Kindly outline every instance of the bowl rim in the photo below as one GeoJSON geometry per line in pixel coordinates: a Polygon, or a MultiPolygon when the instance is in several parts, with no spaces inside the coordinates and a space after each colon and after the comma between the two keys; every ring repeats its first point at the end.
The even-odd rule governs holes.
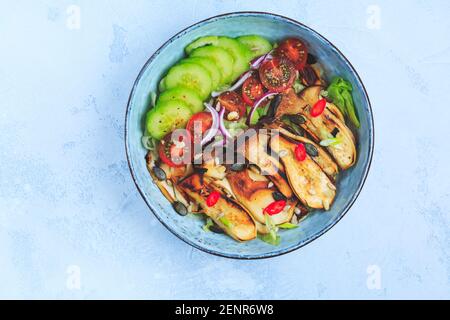
{"type": "Polygon", "coordinates": [[[161,45],[148,59],[141,69],[134,83],[128,99],[125,116],[124,136],[125,150],[128,166],[134,183],[138,191],[150,210],[154,215],[171,233],[184,242],[195,248],[210,254],[226,258],[241,260],[254,260],[271,258],[283,255],[297,250],[319,238],[336,225],[347,213],[354,204],[360,194],[368,176],[371,166],[373,157],[375,141],[375,130],[373,113],[369,96],[362,80],[356,70],[344,54],[332,43],[326,38],[318,32],[296,20],[279,14],[261,11],[237,11],[216,15],[202,20],[190,25],[178,32],[161,45]],[[147,68],[166,46],[182,35],[202,24],[215,20],[240,15],[271,17],[287,21],[304,28],[323,40],[336,51],[344,60],[355,75],[361,85],[363,93],[363,98],[367,101],[367,105],[369,113],[369,122],[370,126],[369,139],[368,161],[364,169],[362,178],[348,203],[334,221],[318,232],[314,234],[297,244],[287,248],[276,250],[267,253],[251,255],[235,253],[225,253],[217,250],[206,248],[194,242],[188,238],[176,232],[160,218],[156,211],[148,201],[137,181],[129,150],[128,139],[128,125],[132,99],[137,86],[147,68]]]}

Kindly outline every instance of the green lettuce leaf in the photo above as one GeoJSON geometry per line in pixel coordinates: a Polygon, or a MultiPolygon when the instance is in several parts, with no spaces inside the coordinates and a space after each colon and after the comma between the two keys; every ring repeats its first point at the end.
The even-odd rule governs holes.
{"type": "Polygon", "coordinates": [[[258,238],[263,241],[267,243],[272,245],[277,246],[279,245],[281,241],[281,237],[277,235],[274,237],[270,234],[266,234],[264,235],[258,235],[258,238]]]}
{"type": "Polygon", "coordinates": [[[348,117],[353,124],[357,127],[360,128],[360,123],[354,104],[351,92],[352,92],[352,86],[350,82],[340,77],[335,77],[332,81],[330,85],[327,89],[328,97],[332,99],[334,104],[340,109],[344,116],[348,117]]]}

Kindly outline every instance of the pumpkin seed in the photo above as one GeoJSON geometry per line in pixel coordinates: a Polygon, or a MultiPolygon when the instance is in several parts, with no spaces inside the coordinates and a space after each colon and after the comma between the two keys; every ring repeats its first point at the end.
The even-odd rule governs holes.
{"type": "Polygon", "coordinates": [[[232,164],[230,168],[233,171],[238,172],[242,171],[246,168],[246,164],[240,163],[234,163],[236,164],[232,164]]]}
{"type": "Polygon", "coordinates": [[[332,133],[333,137],[337,137],[335,136],[339,133],[339,129],[336,127],[332,130],[331,135],[332,133]]]}
{"type": "Polygon", "coordinates": [[[308,53],[307,58],[307,64],[311,64],[310,65],[317,63],[317,59],[316,56],[310,53],[308,53]]]}
{"type": "Polygon", "coordinates": [[[173,207],[178,214],[182,216],[186,216],[188,213],[188,211],[185,205],[182,203],[178,201],[177,201],[173,203],[173,207]]]}
{"type": "Polygon", "coordinates": [[[300,136],[304,136],[305,132],[303,128],[295,124],[291,123],[290,124],[288,128],[287,128],[288,130],[296,135],[300,136]]]}
{"type": "Polygon", "coordinates": [[[205,174],[208,170],[208,169],[200,167],[194,167],[194,171],[197,173],[201,174],[205,174]]]}
{"type": "Polygon", "coordinates": [[[168,179],[167,178],[165,171],[160,168],[161,167],[155,166],[154,165],[152,172],[153,170],[153,174],[157,177],[156,178],[161,181],[168,179]]]}
{"type": "Polygon", "coordinates": [[[307,121],[306,120],[304,116],[299,114],[294,114],[296,115],[290,115],[288,116],[290,121],[298,125],[302,125],[303,124],[307,121]]]}
{"type": "Polygon", "coordinates": [[[275,201],[286,200],[286,197],[280,192],[276,191],[272,193],[272,195],[275,201]]]}
{"type": "Polygon", "coordinates": [[[224,233],[224,232],[220,227],[215,224],[213,224],[213,225],[209,227],[209,230],[212,232],[220,234],[224,233]]]}
{"type": "Polygon", "coordinates": [[[313,144],[309,143],[305,143],[305,147],[307,154],[313,157],[317,157],[319,154],[317,149],[313,144]]]}
{"type": "Polygon", "coordinates": [[[271,113],[272,111],[274,115],[275,114],[278,107],[281,102],[282,98],[283,97],[279,94],[272,99],[270,105],[271,113]]]}

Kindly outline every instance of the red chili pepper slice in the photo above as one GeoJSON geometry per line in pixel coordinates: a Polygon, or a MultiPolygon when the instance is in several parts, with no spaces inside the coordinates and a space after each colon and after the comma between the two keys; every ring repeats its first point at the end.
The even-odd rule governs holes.
{"type": "Polygon", "coordinates": [[[214,191],[210,193],[206,200],[206,203],[208,207],[211,207],[215,205],[218,201],[221,195],[220,194],[218,191],[214,191]]]}
{"type": "Polygon", "coordinates": [[[279,213],[283,210],[286,205],[286,200],[279,200],[273,202],[266,207],[263,212],[266,213],[271,216],[279,213]]]}
{"type": "Polygon", "coordinates": [[[316,117],[322,114],[325,108],[327,101],[324,99],[322,99],[315,103],[315,104],[312,108],[310,112],[310,113],[312,117],[316,117]]]}
{"type": "Polygon", "coordinates": [[[304,161],[306,158],[307,154],[305,146],[303,143],[298,143],[296,147],[294,152],[295,154],[296,159],[299,161],[304,161]]]}

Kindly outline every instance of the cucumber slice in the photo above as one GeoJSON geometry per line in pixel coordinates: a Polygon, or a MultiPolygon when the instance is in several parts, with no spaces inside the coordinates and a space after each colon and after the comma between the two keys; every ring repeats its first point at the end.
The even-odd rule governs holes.
{"type": "Polygon", "coordinates": [[[158,86],[159,93],[160,92],[162,92],[166,90],[165,79],[166,78],[162,78],[159,83],[158,86]]]}
{"type": "Polygon", "coordinates": [[[228,51],[232,56],[234,61],[233,65],[232,82],[243,73],[249,69],[249,65],[251,53],[249,49],[245,46],[236,40],[228,37],[219,37],[218,39],[217,46],[222,48],[228,51]]]}
{"type": "Polygon", "coordinates": [[[151,109],[147,114],[146,119],[146,128],[149,134],[154,138],[160,140],[167,134],[178,128],[183,128],[192,115],[192,111],[186,103],[180,100],[169,100],[162,102],[158,102],[155,108],[151,109]]]}
{"type": "Polygon", "coordinates": [[[196,49],[191,52],[190,57],[207,57],[213,59],[216,65],[220,70],[222,76],[222,80],[221,84],[225,84],[230,82],[232,78],[233,72],[233,62],[234,64],[233,56],[226,50],[220,47],[210,45],[202,47],[196,49]]]}
{"type": "Polygon", "coordinates": [[[197,92],[191,89],[184,87],[176,87],[163,92],[158,99],[158,103],[161,103],[172,100],[180,100],[184,102],[188,105],[191,110],[193,114],[203,111],[204,107],[203,106],[203,102],[197,92]]]}
{"type": "Polygon", "coordinates": [[[170,69],[166,77],[164,82],[166,89],[174,88],[179,86],[183,86],[192,89],[197,92],[202,99],[206,99],[212,91],[212,81],[208,71],[200,65],[192,63],[183,63],[175,66],[170,69]]]}
{"type": "Polygon", "coordinates": [[[249,49],[251,53],[251,57],[252,59],[256,57],[258,57],[269,52],[272,48],[272,46],[270,42],[266,39],[260,36],[256,35],[245,35],[247,36],[242,36],[237,38],[237,41],[241,43],[249,49]]]}
{"type": "Polygon", "coordinates": [[[206,57],[189,57],[191,58],[184,59],[180,61],[180,64],[185,63],[194,63],[198,64],[206,69],[209,73],[211,77],[212,83],[212,89],[214,90],[218,88],[221,83],[222,77],[220,70],[215,63],[213,59],[206,57]]]}
{"type": "Polygon", "coordinates": [[[194,49],[208,45],[215,45],[217,44],[218,36],[206,36],[198,39],[189,44],[185,49],[186,54],[188,54],[189,55],[194,49]]]}

